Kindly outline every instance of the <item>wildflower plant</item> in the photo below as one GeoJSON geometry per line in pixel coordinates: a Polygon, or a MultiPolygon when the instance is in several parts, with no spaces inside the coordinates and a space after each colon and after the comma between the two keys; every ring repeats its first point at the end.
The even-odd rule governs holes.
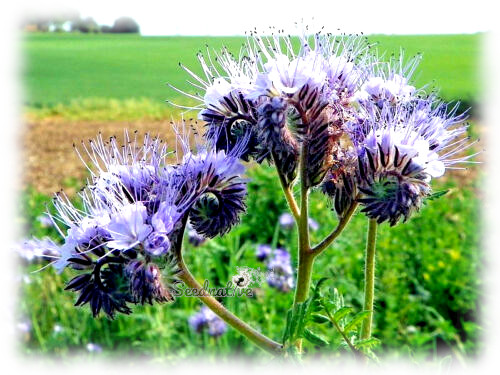
{"type": "Polygon", "coordinates": [[[197,101],[198,118],[207,124],[203,142],[192,147],[184,124],[174,127],[177,135],[176,154],[158,138],[147,136],[143,139],[125,134],[122,146],[115,137],[105,141],[101,135],[82,148],[89,159],[90,180],[80,195],[84,209],[78,209],[60,192],[54,197],[54,205],[58,213],[50,218],[64,240],[53,263],[58,271],[69,267],[80,273],[65,286],[78,294],[76,305],[89,304],[94,316],[102,312],[113,318],[116,313],[130,314],[134,304],[174,302],[176,284],[183,282],[190,288],[204,290],[191,274],[182,257],[182,240],[186,231],[192,244],[199,245],[208,239],[228,233],[238,222],[245,211],[246,181],[243,177],[246,162],[274,164],[290,213],[280,216],[281,227],[298,229],[298,261],[295,278],[289,252],[260,244],[255,255],[276,273],[266,281],[281,292],[295,289],[294,302],[286,318],[282,342],[276,342],[251,327],[226,309],[219,301],[207,294],[200,293],[199,297],[206,306],[188,321],[197,333],[206,327],[214,337],[224,333],[228,324],[263,349],[276,355],[301,354],[303,338],[321,347],[326,341],[314,332],[312,324],[332,323],[353,352],[358,355],[372,344],[371,329],[373,315],[375,248],[377,226],[385,222],[392,226],[409,220],[432,195],[431,181],[444,175],[447,170],[462,168],[474,155],[463,156],[472,143],[466,135],[465,114],[458,113],[458,106],[442,102],[436,94],[414,86],[412,78],[420,60],[419,55],[406,62],[403,56],[391,58],[387,61],[372,52],[372,47],[363,36],[337,36],[320,33],[293,38],[275,34],[269,36],[250,34],[238,58],[226,50],[197,55],[204,75],[200,76],[181,64],[198,93],[194,94],[175,89],[197,101]],[[344,305],[337,292],[333,299],[323,298],[320,286],[324,279],[310,292],[314,261],[337,239],[359,207],[369,221],[366,246],[364,308],[349,321],[345,320],[352,311],[344,305]],[[319,225],[309,217],[309,196],[312,189],[319,189],[330,202],[339,224],[321,241],[312,245],[309,233],[319,225]]]}

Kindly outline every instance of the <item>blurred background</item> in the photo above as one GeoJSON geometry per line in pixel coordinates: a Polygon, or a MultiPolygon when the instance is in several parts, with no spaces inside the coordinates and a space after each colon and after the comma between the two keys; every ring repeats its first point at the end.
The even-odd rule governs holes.
{"type": "MultiPolygon", "coordinates": [[[[104,136],[121,135],[125,129],[158,135],[171,141],[170,120],[181,118],[180,110],[165,103],[166,99],[185,106],[193,103],[166,86],[166,82],[192,93],[179,62],[200,74],[196,52],[227,47],[236,54],[245,39],[244,32],[255,27],[265,32],[268,25],[291,28],[298,17],[277,18],[284,4],[257,2],[246,16],[226,16],[230,10],[228,2],[216,2],[204,8],[194,8],[188,13],[179,4],[163,9],[102,7],[84,4],[62,11],[26,11],[19,26],[22,67],[19,78],[22,86],[22,128],[19,138],[22,173],[16,222],[25,237],[48,237],[59,242],[58,234],[42,214],[50,204],[50,195],[62,188],[73,199],[88,175],[71,146],[102,132],[104,136]]],[[[450,190],[445,196],[424,206],[407,224],[394,227],[380,226],[377,250],[377,285],[374,336],[380,340],[379,355],[419,362],[428,359],[461,363],[481,352],[480,310],[482,261],[480,208],[484,197],[481,188],[484,178],[481,165],[467,171],[455,171],[434,183],[434,191],[450,190]]],[[[16,319],[20,350],[28,355],[45,354],[64,356],[74,352],[91,356],[129,356],[174,361],[193,355],[218,355],[229,359],[234,351],[247,357],[260,352],[232,329],[216,337],[205,331],[197,332],[188,321],[202,306],[195,298],[180,298],[172,305],[135,307],[133,315],[93,319],[87,308],[74,308],[75,295],[62,289],[73,273],[65,271],[59,276],[50,268],[32,274],[47,263],[31,254],[22,237],[18,238],[20,261],[17,266],[19,298],[16,319]]],[[[368,4],[358,16],[349,8],[325,9],[314,1],[303,15],[318,14],[312,22],[333,32],[364,32],[387,56],[402,51],[409,58],[419,52],[424,53],[414,84],[440,88],[440,96],[448,101],[460,101],[461,110],[470,109],[470,136],[478,139],[484,131],[484,120],[479,110],[483,90],[479,73],[485,23],[475,18],[473,9],[468,22],[444,16],[438,4],[416,23],[422,9],[415,9],[410,21],[407,12],[380,22],[380,9],[372,10],[368,4]],[[347,16],[333,19],[333,11],[347,16]]],[[[266,268],[255,256],[260,244],[287,249],[296,265],[296,230],[283,221],[287,206],[272,168],[249,166],[248,212],[240,225],[227,236],[200,244],[186,239],[186,259],[199,280],[208,279],[213,286],[224,286],[239,266],[266,268]]],[[[367,223],[363,215],[357,215],[335,245],[316,261],[314,280],[327,275],[329,285],[343,295],[346,304],[359,311],[362,305],[364,240],[367,223]]],[[[265,283],[253,298],[225,298],[226,307],[275,340],[281,339],[285,313],[293,301],[293,291],[281,291],[265,283]]],[[[317,243],[336,225],[336,217],[321,194],[312,193],[312,240],[317,243]]],[[[333,327],[322,327],[322,335],[338,343],[333,327]]],[[[333,345],[322,350],[324,354],[341,353],[346,349],[333,345]]],[[[193,112],[184,114],[184,118],[197,117],[193,112]]]]}

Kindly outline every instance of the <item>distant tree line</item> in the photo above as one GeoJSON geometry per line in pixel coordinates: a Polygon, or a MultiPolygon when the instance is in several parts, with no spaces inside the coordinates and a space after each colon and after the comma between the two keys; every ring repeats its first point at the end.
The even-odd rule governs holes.
{"type": "Polygon", "coordinates": [[[78,13],[69,11],[55,16],[30,16],[23,21],[22,28],[28,31],[49,32],[70,32],[93,33],[139,33],[140,29],[138,24],[132,17],[120,17],[115,20],[112,26],[106,25],[100,25],[91,17],[86,17],[82,18],[78,13]]]}

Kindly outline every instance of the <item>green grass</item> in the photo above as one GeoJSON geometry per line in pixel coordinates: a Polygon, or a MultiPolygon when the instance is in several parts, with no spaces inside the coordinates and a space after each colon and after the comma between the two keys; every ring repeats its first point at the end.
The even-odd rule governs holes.
{"type": "MultiPolygon", "coordinates": [[[[186,81],[188,76],[177,64],[181,62],[196,72],[201,72],[195,55],[197,51],[205,50],[205,44],[218,50],[223,44],[236,52],[244,41],[243,37],[143,37],[135,35],[113,35],[49,34],[26,34],[22,46],[25,59],[22,77],[25,86],[25,103],[30,107],[55,106],[60,103],[68,104],[72,100],[83,98],[118,99],[145,98],[156,104],[162,104],[167,99],[185,101],[181,96],[166,86],[167,82],[183,89],[190,89],[186,81]]],[[[370,36],[370,40],[379,42],[379,50],[398,53],[401,47],[405,49],[405,54],[409,56],[422,51],[424,58],[417,75],[417,84],[422,85],[434,80],[445,99],[461,99],[471,102],[479,95],[481,89],[478,77],[481,34],[471,35],[458,35],[392,36],[380,35],[370,36]]]]}
{"type": "MultiPolygon", "coordinates": [[[[428,204],[406,224],[391,228],[386,225],[380,226],[377,250],[376,308],[374,334],[383,344],[377,351],[381,355],[411,358],[416,361],[427,359],[439,360],[448,354],[453,362],[479,351],[477,318],[480,281],[478,277],[480,267],[478,210],[479,202],[472,183],[460,190],[452,180],[435,188],[452,188],[449,194],[428,204]]],[[[61,276],[50,269],[29,276],[32,283],[22,285],[23,295],[18,316],[32,320],[33,329],[24,339],[23,351],[30,353],[50,353],[63,356],[72,352],[85,353],[85,346],[89,341],[103,346],[105,356],[118,356],[126,353],[132,356],[176,361],[195,355],[218,355],[228,360],[235,351],[245,356],[256,356],[261,352],[231,329],[218,340],[191,332],[187,323],[188,318],[201,304],[194,298],[180,297],[173,305],[135,307],[131,316],[119,316],[112,321],[102,317],[93,320],[88,308],[74,308],[75,294],[62,290],[64,285],[75,273],[67,269],[61,276]],[[61,325],[64,331],[57,333],[52,331],[55,324],[61,325]]],[[[277,228],[277,217],[286,210],[286,203],[279,193],[279,184],[270,168],[252,168],[249,173],[251,178],[248,201],[249,212],[238,227],[224,237],[213,240],[196,249],[186,244],[185,252],[187,261],[198,279],[209,279],[212,286],[223,286],[236,272],[236,266],[263,267],[254,257],[255,245],[274,242],[289,249],[296,265],[296,232],[277,228]]],[[[333,247],[317,260],[313,277],[315,281],[324,276],[329,277],[328,286],[337,288],[344,296],[346,304],[359,311],[362,305],[363,253],[367,219],[359,213],[333,247]]],[[[277,340],[281,338],[286,312],[293,300],[293,293],[280,293],[265,284],[256,298],[227,298],[223,301],[227,307],[272,338],[277,340]]],[[[32,190],[25,193],[22,220],[28,232],[35,236],[54,235],[53,229],[43,229],[36,220],[48,198],[32,190]]],[[[311,235],[313,242],[317,242],[331,230],[337,221],[319,191],[312,194],[311,215],[322,227],[311,235]]],[[[332,343],[323,353],[345,352],[333,327],[321,326],[316,329],[332,343]]],[[[25,273],[37,269],[42,265],[20,265],[19,273],[25,273]]],[[[304,344],[307,350],[316,350],[309,344],[304,344]]]]}

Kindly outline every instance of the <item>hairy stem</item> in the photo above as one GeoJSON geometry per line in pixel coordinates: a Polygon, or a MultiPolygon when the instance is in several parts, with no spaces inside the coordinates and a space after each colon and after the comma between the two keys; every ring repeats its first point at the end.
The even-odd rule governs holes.
{"type": "Polygon", "coordinates": [[[317,256],[327,248],[340,234],[344,229],[349,222],[351,218],[355,212],[358,205],[357,201],[353,201],[353,202],[344,216],[340,220],[336,228],[322,241],[319,244],[312,248],[312,252],[317,256]]]}
{"type": "Polygon", "coordinates": [[[182,242],[188,217],[186,214],[181,222],[181,225],[176,235],[172,238],[173,250],[177,259],[178,265],[180,270],[179,277],[187,286],[198,291],[198,298],[217,315],[227,323],[242,334],[259,347],[272,354],[277,355],[282,354],[283,345],[274,341],[260,333],[251,327],[233,314],[214,298],[208,294],[200,284],[196,280],[189,270],[184,262],[182,254],[182,242]]]}
{"type": "Polygon", "coordinates": [[[375,253],[377,229],[377,223],[376,219],[369,219],[369,224],[367,238],[365,260],[365,280],[364,303],[364,311],[371,311],[364,320],[362,325],[360,338],[363,340],[370,338],[373,318],[374,287],[375,281],[375,253]]]}
{"type": "Polygon", "coordinates": [[[300,218],[298,224],[298,243],[299,247],[298,268],[296,291],[294,301],[294,305],[305,301],[308,295],[311,278],[314,259],[310,251],[308,213],[308,201],[309,189],[307,185],[307,157],[308,149],[307,142],[304,140],[301,151],[299,167],[300,167],[301,190],[300,213],[300,218]]]}
{"type": "Polygon", "coordinates": [[[310,287],[312,271],[313,270],[314,258],[309,252],[299,252],[299,260],[298,265],[297,280],[296,291],[294,301],[294,306],[298,303],[304,302],[307,298],[310,287]]]}
{"type": "MultiPolygon", "coordinates": [[[[302,143],[300,155],[299,166],[300,180],[301,186],[300,215],[298,223],[298,250],[299,254],[298,259],[297,284],[294,299],[294,306],[305,301],[308,296],[311,281],[314,259],[312,252],[311,254],[309,239],[308,203],[309,188],[307,182],[307,167],[308,143],[305,139],[302,143]]],[[[300,354],[302,351],[302,339],[298,339],[295,344],[300,354]]],[[[304,113],[301,113],[304,123],[307,123],[307,119],[304,113]]]]}
{"type": "Polygon", "coordinates": [[[208,294],[192,275],[186,266],[181,256],[179,260],[179,266],[181,270],[180,279],[189,287],[197,290],[199,295],[198,298],[216,314],[228,324],[238,331],[259,347],[272,354],[277,355],[282,353],[282,345],[265,336],[254,329],[233,314],[214,298],[208,294]]]}
{"type": "Polygon", "coordinates": [[[300,214],[298,205],[293,195],[291,188],[287,183],[284,176],[278,169],[276,161],[277,159],[274,151],[272,151],[272,157],[274,161],[281,185],[290,210],[294,217],[297,223],[299,220],[300,214]]]}

